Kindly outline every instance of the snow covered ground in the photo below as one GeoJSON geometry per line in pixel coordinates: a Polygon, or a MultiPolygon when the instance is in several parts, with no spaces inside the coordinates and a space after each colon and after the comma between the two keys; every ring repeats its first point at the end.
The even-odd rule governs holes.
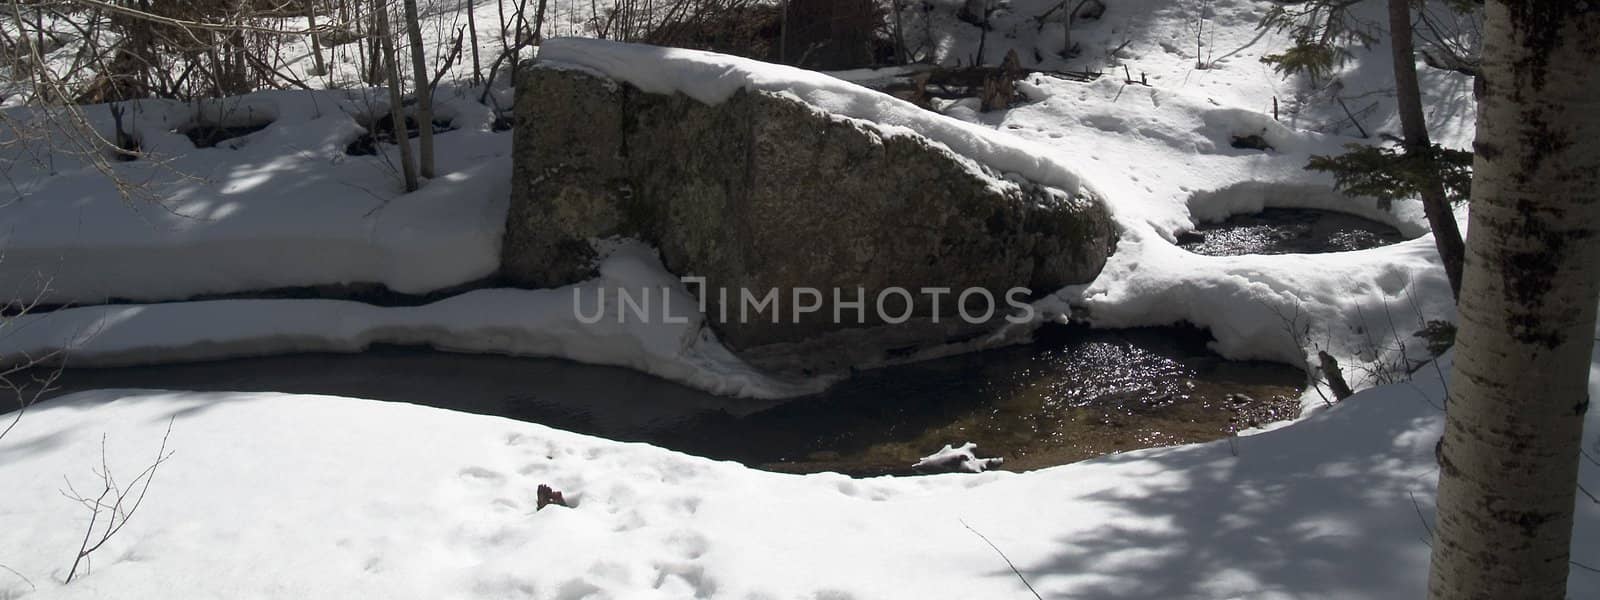
{"type": "MultiPolygon", "coordinates": [[[[1046,470],[858,480],[831,474],[787,476],[518,422],[407,405],[332,397],[116,390],[88,392],[31,407],[0,450],[0,597],[150,597],[181,591],[185,597],[884,598],[1027,598],[998,547],[1045,598],[1391,598],[1423,595],[1445,360],[1402,383],[1380,386],[1275,430],[1217,443],[1131,452],[1046,470]],[[61,584],[90,515],[58,494],[63,478],[92,486],[104,434],[112,471],[127,479],[150,462],[170,422],[172,461],[163,464],[136,519],[95,556],[92,573],[61,584]],[[532,509],[537,484],[560,489],[574,506],[532,509]]],[[[713,102],[740,88],[780,91],[836,114],[877,123],[886,136],[915,131],[994,168],[1067,189],[1089,189],[1110,203],[1122,239],[1099,279],[1054,294],[1096,325],[1114,327],[1190,321],[1211,330],[1222,355],[1302,364],[1319,349],[1339,356],[1357,387],[1379,384],[1358,367],[1423,356],[1424,342],[1410,337],[1426,320],[1455,318],[1442,272],[1427,235],[1386,248],[1326,255],[1206,257],[1179,250],[1174,235],[1198,223],[1270,206],[1323,207],[1362,214],[1422,235],[1420,210],[1403,202],[1392,213],[1330,193],[1327,178],[1301,170],[1309,154],[1338,152],[1354,131],[1330,97],[1349,97],[1370,132],[1397,130],[1386,88],[1388,48],[1358,49],[1332,92],[1281,78],[1256,59],[1283,46],[1283,37],[1254,31],[1265,1],[1115,2],[1105,18],[1073,30],[1085,53],[1072,60],[1052,58],[1061,28],[1031,21],[1053,2],[1022,0],[1006,5],[985,48],[1047,68],[1127,65],[1151,85],[1126,84],[1114,71],[1090,84],[1034,74],[1022,87],[1029,103],[993,114],[956,101],[937,115],[826,76],[709,54],[552,39],[542,57],[713,102]],[[1261,134],[1272,151],[1231,148],[1231,136],[1261,134]],[[1272,97],[1285,106],[1281,122],[1269,116],[1272,97]]],[[[383,110],[383,94],[334,90],[263,93],[203,106],[145,101],[134,118],[150,160],[115,165],[165,198],[161,205],[124,202],[95,169],[64,153],[16,162],[0,213],[0,292],[54,302],[159,301],[275,287],[366,282],[418,294],[482,278],[494,272],[510,177],[509,134],[492,131],[493,112],[462,87],[441,102],[456,129],[439,136],[440,175],[415,194],[401,195],[388,158],[344,154],[361,121],[383,110]],[[267,128],[216,148],[197,149],[173,129],[225,112],[239,123],[271,119],[267,128]]],[[[581,325],[569,313],[568,294],[584,286],[672,282],[647,250],[625,245],[604,264],[601,279],[558,291],[479,290],[425,306],[388,308],[325,300],[241,300],[88,306],[6,320],[0,328],[0,356],[65,350],[83,363],[124,364],[303,350],[355,351],[377,342],[433,344],[444,349],[558,356],[635,368],[721,393],[775,397],[815,388],[769,380],[741,365],[686,313],[687,323],[581,325]]],[[[1472,139],[1470,85],[1459,75],[1422,71],[1435,139],[1460,148],[1472,139]]],[[[931,37],[945,63],[976,53],[976,28],[953,21],[955,1],[938,0],[931,37]]],[[[1600,505],[1579,498],[1573,558],[1600,568],[1600,505]]],[[[461,18],[445,1],[424,7],[435,43],[461,18]]],[[[1600,574],[1573,567],[1571,597],[1600,596],[1600,574]]],[[[1583,446],[1600,457],[1600,415],[1590,413],[1583,446]]],[[[1584,462],[1579,480],[1600,490],[1600,465],[1584,462]]],[[[582,34],[582,11],[569,4],[564,26],[582,34]]],[[[481,38],[497,6],[476,3],[481,38]]],[[[110,131],[105,107],[86,107],[98,129],[110,131]]],[[[339,67],[320,86],[339,85],[339,67]]]]}
{"type": "MultiPolygon", "coordinates": [[[[1408,339],[1428,320],[1453,318],[1452,301],[1429,236],[1367,251],[1316,255],[1210,257],[1191,254],[1174,245],[1175,234],[1197,223],[1268,206],[1311,207],[1346,211],[1388,222],[1415,236],[1426,231],[1416,203],[1401,203],[1392,211],[1379,211],[1372,200],[1351,200],[1332,191],[1328,181],[1301,169],[1311,153],[1338,153],[1352,138],[1298,131],[1259,114],[1182,92],[1130,86],[1109,77],[1087,84],[1036,74],[1024,88],[1031,103],[1006,112],[983,115],[963,105],[945,109],[964,120],[934,114],[904,101],[820,74],[722,55],[579,39],[560,39],[541,47],[541,60],[594,71],[656,93],[683,93],[707,103],[721,102],[740,88],[785,93],[827,112],[871,124],[887,136],[915,132],[998,171],[1073,192],[1083,191],[1107,200],[1122,237],[1102,274],[1091,284],[1063,290],[1057,295],[1100,326],[1160,325],[1186,321],[1211,329],[1217,352],[1234,359],[1266,359],[1303,365],[1321,348],[1347,364],[1416,358],[1423,349],[1421,342],[1386,349],[1372,340],[1408,339]],[[1261,134],[1276,148],[1267,152],[1231,148],[1231,136],[1261,134]]],[[[1372,385],[1353,371],[1348,376],[1358,385],[1372,385]]]]}
{"type": "Polygon", "coordinates": [[[695,299],[676,278],[667,273],[651,248],[633,242],[616,248],[599,267],[600,277],[585,283],[551,290],[493,289],[477,290],[418,307],[383,307],[338,300],[248,299],[81,307],[10,319],[0,331],[0,355],[7,357],[40,357],[63,351],[67,362],[78,367],[132,365],[307,352],[358,352],[378,343],[432,346],[440,350],[565,358],[589,363],[628,367],[714,393],[757,398],[782,398],[820,391],[832,380],[781,381],[753,369],[727,351],[704,324],[695,299]],[[672,298],[658,301],[657,310],[670,310],[671,319],[659,318],[646,322],[624,311],[614,289],[668,290],[672,298]],[[614,291],[602,298],[601,289],[614,291]]]}
{"type": "MultiPolygon", "coordinates": [[[[401,194],[394,164],[388,156],[347,156],[346,147],[363,133],[362,124],[387,111],[386,96],[373,92],[276,91],[194,104],[153,99],[128,104],[128,127],[149,157],[111,165],[134,196],[123,198],[117,184],[63,142],[66,137],[37,110],[9,108],[2,134],[46,132],[9,157],[7,198],[0,213],[0,248],[5,248],[0,288],[8,297],[52,303],[96,304],[112,299],[161,300],[280,287],[358,282],[379,283],[401,292],[420,293],[490,276],[498,269],[499,237],[509,196],[510,135],[492,132],[493,111],[453,92],[444,94],[440,114],[457,129],[437,137],[440,176],[416,194],[401,194]],[[236,126],[267,124],[265,129],[200,149],[180,132],[198,124],[236,126]]],[[[110,140],[114,121],[105,105],[84,107],[91,126],[110,140]]]]}
{"type": "MultiPolygon", "coordinates": [[[[1067,61],[1049,51],[1061,28],[1034,20],[1050,3],[1021,1],[1002,7],[986,48],[992,54],[1016,47],[1027,63],[1047,68],[1129,65],[1152,85],[1128,85],[1113,73],[1087,84],[1036,74],[1021,86],[1030,102],[1008,111],[980,114],[970,100],[943,106],[944,117],[824,75],[724,56],[570,39],[550,40],[540,51],[544,59],[596,70],[651,91],[680,91],[712,103],[740,88],[783,91],[834,114],[875,122],[887,135],[913,130],[993,168],[1071,190],[1090,189],[1110,203],[1123,238],[1104,273],[1092,284],[1061,290],[1055,300],[1077,307],[1076,316],[1109,327],[1193,322],[1214,332],[1216,350],[1230,358],[1262,358],[1302,365],[1320,349],[1338,357],[1357,387],[1373,384],[1372,366],[1422,358],[1424,343],[1411,337],[1426,321],[1454,319],[1441,270],[1426,236],[1387,248],[1333,255],[1214,257],[1192,255],[1171,244],[1177,231],[1269,205],[1322,207],[1362,214],[1418,235],[1426,231],[1417,206],[1402,202],[1392,212],[1333,194],[1326,177],[1300,169],[1312,153],[1336,153],[1355,138],[1306,130],[1348,131],[1351,126],[1329,126],[1333,103],[1299,99],[1281,122],[1269,117],[1270,99],[1304,88],[1296,77],[1285,80],[1256,58],[1284,47],[1285,37],[1254,29],[1264,2],[1225,0],[1200,13],[1166,1],[1140,0],[1074,28],[1074,39],[1085,51],[1067,61]],[[1265,152],[1230,147],[1233,135],[1260,135],[1275,147],[1265,152]],[[1177,42],[1198,26],[1207,28],[1199,58],[1177,42]]],[[[292,286],[376,283],[400,292],[423,293],[480,279],[494,273],[509,181],[509,133],[493,131],[494,110],[475,102],[476,88],[452,87],[440,93],[440,112],[456,128],[439,136],[440,175],[415,194],[400,194],[391,156],[346,156],[363,123],[386,109],[385,95],[369,90],[282,91],[200,104],[142,101],[132,119],[148,159],[113,166],[160,203],[125,202],[98,170],[37,140],[27,145],[40,160],[15,161],[13,198],[0,212],[0,293],[52,303],[96,304],[111,299],[155,301],[292,286]],[[260,124],[267,129],[208,148],[195,148],[177,131],[195,123],[260,124]]],[[[204,349],[225,356],[267,351],[359,349],[372,341],[405,341],[463,350],[547,354],[644,368],[706,389],[772,396],[784,386],[722,379],[718,373],[748,370],[737,363],[687,370],[635,351],[605,356],[570,348],[575,341],[527,343],[547,333],[526,326],[560,318],[502,319],[525,324],[515,334],[466,343],[456,333],[483,326],[452,307],[401,310],[285,300],[266,303],[75,310],[22,319],[0,334],[0,352],[69,350],[90,364],[193,359],[204,349]],[[243,313],[292,335],[240,324],[243,313]],[[119,335],[133,326],[162,336],[119,335]],[[328,328],[333,313],[351,321],[328,328]]],[[[1470,137],[1471,101],[1460,76],[1424,70],[1436,138],[1461,147],[1470,137]]],[[[1396,128],[1381,90],[1388,77],[1386,48],[1359,49],[1339,75],[1343,93],[1377,99],[1365,114],[1372,132],[1396,128]]],[[[977,28],[953,19],[957,3],[942,3],[927,17],[938,61],[958,62],[976,51],[977,28]]],[[[448,2],[423,7],[429,40],[449,39],[462,16],[448,2]]],[[[106,107],[86,107],[91,123],[109,136],[111,119],[106,107]]],[[[474,5],[481,25],[498,21],[492,3],[474,5]]],[[[633,337],[673,339],[683,332],[633,332],[633,337]]],[[[497,105],[510,105],[509,90],[496,89],[497,105]]],[[[452,303],[464,307],[487,296],[481,294],[452,303]]]]}
{"type": "MultiPolygon", "coordinates": [[[[1045,598],[1415,598],[1424,595],[1442,392],[1434,369],[1426,368],[1411,382],[1373,389],[1286,428],[1230,441],[1132,452],[1042,471],[856,480],[833,474],[798,476],[761,472],[642,445],[606,441],[526,423],[408,405],[332,397],[112,390],[83,393],[36,406],[0,447],[0,562],[30,578],[32,585],[0,570],[0,595],[61,598],[132,597],[268,597],[771,598],[846,599],[1030,597],[1022,584],[980,534],[998,547],[1045,598]],[[161,466],[139,513],[94,559],[92,573],[61,585],[90,515],[57,493],[66,475],[79,490],[95,483],[103,434],[114,474],[128,479],[151,461],[170,421],[172,458],[161,466]],[[562,492],[575,507],[534,510],[535,488],[544,483],[562,492]]],[[[1573,557],[1592,565],[1600,556],[1600,505],[1579,498],[1573,557]]],[[[1574,567],[1568,586],[1573,599],[1600,595],[1600,575],[1574,567]]],[[[1600,451],[1600,415],[1590,413],[1584,447],[1600,451]]],[[[1585,462],[1580,479],[1590,489],[1600,489],[1600,465],[1585,462]]]]}
{"type": "MultiPolygon", "coordinates": [[[[1089,190],[1110,204],[1123,238],[1103,273],[1093,284],[1062,290],[1056,297],[1101,326],[1155,325],[1186,321],[1212,329],[1218,351],[1229,358],[1262,358],[1303,365],[1320,349],[1339,357],[1357,386],[1370,385],[1369,366],[1420,357],[1425,345],[1410,338],[1427,321],[1454,317],[1428,237],[1385,248],[1336,255],[1213,257],[1191,255],[1171,243],[1178,230],[1266,205],[1323,207],[1363,214],[1416,234],[1423,230],[1417,208],[1404,202],[1391,212],[1331,193],[1326,179],[1299,169],[1311,153],[1335,153],[1352,138],[1302,131],[1190,90],[1128,85],[1109,76],[1089,85],[1038,74],[1022,87],[1032,102],[1004,113],[979,114],[964,105],[946,106],[945,117],[825,75],[720,55],[562,38],[541,48],[543,60],[595,70],[655,92],[681,92],[714,103],[741,88],[781,91],[836,115],[871,122],[888,136],[915,131],[1000,171],[1070,190],[1089,190]],[[1232,135],[1260,134],[1276,147],[1266,152],[1231,148],[1232,135]]],[[[1,215],[7,250],[0,288],[26,299],[44,281],[43,301],[93,304],[111,298],[158,300],[290,286],[370,282],[417,294],[487,276],[495,270],[509,177],[508,134],[492,131],[493,112],[457,92],[440,105],[457,129],[440,135],[441,174],[416,194],[398,194],[387,156],[346,156],[343,148],[360,133],[355,122],[382,113],[378,101],[357,93],[304,91],[261,94],[204,106],[148,102],[134,119],[151,159],[116,165],[130,177],[153,177],[152,191],[165,196],[160,206],[122,201],[98,170],[65,157],[21,180],[20,195],[1,215]],[[268,128],[211,148],[195,148],[173,131],[199,119],[225,123],[260,121],[270,119],[268,128]]],[[[574,337],[604,333],[575,327],[559,340],[532,344],[559,315],[517,320],[517,334],[464,342],[454,333],[482,327],[449,307],[415,310],[373,309],[337,303],[283,300],[271,302],[77,309],[21,318],[11,328],[29,333],[0,337],[0,351],[70,351],[91,364],[169,360],[293,350],[360,349],[372,341],[403,341],[453,349],[544,354],[644,368],[709,390],[767,396],[783,393],[779,383],[750,386],[737,362],[685,369],[648,352],[597,353],[574,348],[574,337]],[[331,313],[350,320],[345,327],[327,327],[331,313]]],[[[683,338],[676,326],[661,334],[641,324],[635,338],[683,338]]],[[[528,311],[561,312],[559,303],[530,300],[528,311]]]]}

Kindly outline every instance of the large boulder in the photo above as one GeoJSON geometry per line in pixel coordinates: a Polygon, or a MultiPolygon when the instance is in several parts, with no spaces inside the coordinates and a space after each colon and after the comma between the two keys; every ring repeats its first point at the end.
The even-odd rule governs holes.
{"type": "MultiPolygon", "coordinates": [[[[561,286],[594,276],[595,241],[612,237],[637,238],[656,245],[667,268],[680,275],[704,277],[707,312],[722,341],[749,359],[766,366],[811,370],[860,365],[987,333],[1002,321],[1007,290],[1023,286],[1040,295],[1096,277],[1115,241],[1114,229],[1102,201],[1002,175],[915,134],[828,114],[782,93],[740,91],[721,104],[708,105],[683,95],[651,94],[588,72],[533,63],[522,68],[518,92],[513,195],[503,247],[503,275],[515,283],[539,287],[561,286]],[[954,293],[982,287],[999,303],[990,321],[975,324],[958,317],[954,293]],[[875,301],[882,289],[909,289],[913,316],[909,322],[892,324],[881,319],[875,301]],[[738,319],[742,289],[758,297],[776,288],[782,316],[738,319]],[[821,309],[791,319],[794,288],[821,290],[821,309]],[[865,312],[844,307],[842,323],[835,320],[833,289],[848,303],[859,287],[868,298],[865,312]],[[953,294],[938,299],[917,292],[924,287],[952,288],[953,294]],[[728,320],[720,320],[725,288],[728,320]]],[[[890,316],[903,314],[905,296],[890,295],[885,306],[890,316]]],[[[982,295],[971,294],[969,315],[983,314],[982,295]]]]}

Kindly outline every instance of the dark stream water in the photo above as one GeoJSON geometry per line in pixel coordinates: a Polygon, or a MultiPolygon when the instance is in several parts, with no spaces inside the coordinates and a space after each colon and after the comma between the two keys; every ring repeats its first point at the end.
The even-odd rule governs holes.
{"type": "Polygon", "coordinates": [[[1365,218],[1336,212],[1312,209],[1268,208],[1258,213],[1237,215],[1218,223],[1201,224],[1195,231],[1179,234],[1178,245],[1193,253],[1216,256],[1229,256],[1250,254],[1324,253],[1368,249],[1404,241],[1405,237],[1394,227],[1365,218]]]}
{"type": "Polygon", "coordinates": [[[87,389],[125,387],[223,391],[270,391],[348,396],[404,402],[517,419],[618,440],[644,442],[712,458],[735,460],[756,468],[788,472],[836,471],[859,476],[910,473],[913,462],[945,445],[976,441],[980,455],[1005,457],[1004,469],[1025,470],[1071,462],[1118,451],[1217,439],[1244,427],[1295,417],[1305,376],[1299,369],[1273,363],[1225,361],[1205,348],[1207,333],[1186,327],[1104,330],[1055,325],[1042,329],[1035,343],[862,373],[819,395],[778,402],[719,397],[626,369],[579,364],[562,360],[445,353],[413,348],[376,348],[360,354],[308,354],[144,367],[69,370],[56,394],[87,389]]]}

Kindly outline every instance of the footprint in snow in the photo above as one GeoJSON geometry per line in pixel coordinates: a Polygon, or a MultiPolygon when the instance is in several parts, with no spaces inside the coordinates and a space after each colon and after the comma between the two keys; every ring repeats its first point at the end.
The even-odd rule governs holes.
{"type": "Polygon", "coordinates": [[[680,529],[668,534],[664,541],[665,546],[674,550],[685,559],[690,560],[696,559],[704,555],[709,547],[709,540],[703,535],[692,530],[680,529]]]}
{"type": "Polygon", "coordinates": [[[478,483],[485,483],[492,484],[502,482],[505,478],[502,474],[482,467],[468,467],[459,471],[458,475],[461,479],[478,483]]]}

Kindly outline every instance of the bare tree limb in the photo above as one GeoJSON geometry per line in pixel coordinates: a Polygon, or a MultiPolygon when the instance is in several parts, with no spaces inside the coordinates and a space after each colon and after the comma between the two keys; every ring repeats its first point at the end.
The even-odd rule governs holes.
{"type": "Polygon", "coordinates": [[[103,434],[101,445],[101,467],[95,473],[101,478],[102,488],[93,500],[77,493],[69,481],[63,495],[83,505],[92,513],[75,558],[63,583],[70,583],[76,575],[81,564],[86,567],[88,558],[125,527],[141,506],[159,466],[171,457],[172,453],[166,450],[175,417],[170,419],[154,461],[142,471],[125,487],[118,484],[107,461],[106,442],[107,437],[103,434]],[[106,521],[97,534],[96,527],[100,522],[103,514],[106,521]],[[137,494],[132,496],[134,488],[138,488],[137,494]]]}

